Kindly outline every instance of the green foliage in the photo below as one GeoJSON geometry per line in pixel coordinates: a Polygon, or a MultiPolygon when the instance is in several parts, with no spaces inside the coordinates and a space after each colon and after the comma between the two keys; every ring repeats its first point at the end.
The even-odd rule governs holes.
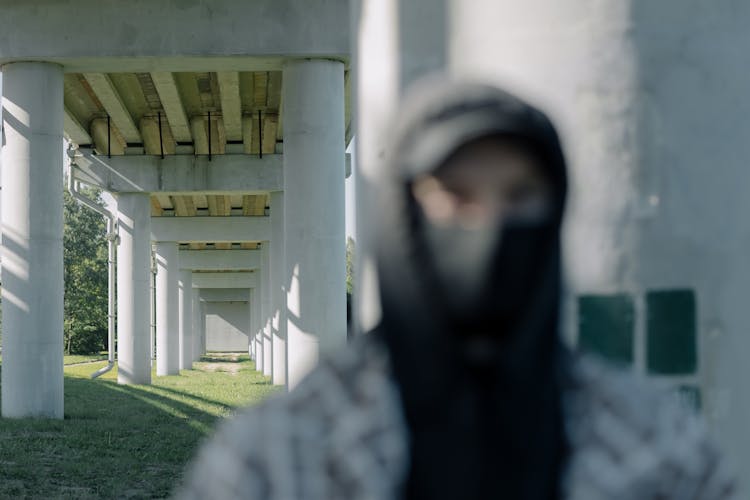
{"type": "MultiPolygon", "coordinates": [[[[107,294],[108,296],[106,225],[105,219],[99,214],[77,202],[66,190],[64,196],[64,293],[64,338],[66,354],[84,354],[97,353],[107,348],[107,294]]],[[[87,196],[100,202],[100,192],[86,191],[87,196]]]]}
{"type": "Polygon", "coordinates": [[[353,289],[354,283],[354,276],[355,254],[355,241],[351,237],[347,237],[346,248],[346,284],[347,294],[351,294],[353,289]]]}

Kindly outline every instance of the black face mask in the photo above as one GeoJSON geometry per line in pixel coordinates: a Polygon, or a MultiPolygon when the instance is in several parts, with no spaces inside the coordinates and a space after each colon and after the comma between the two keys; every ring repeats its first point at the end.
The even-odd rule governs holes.
{"type": "Polygon", "coordinates": [[[427,264],[436,281],[435,291],[438,298],[444,305],[442,311],[453,332],[459,335],[496,337],[500,339],[509,334],[520,319],[519,315],[526,310],[542,263],[545,237],[549,232],[549,224],[545,222],[533,224],[505,224],[498,222],[487,227],[467,229],[456,225],[438,226],[422,217],[422,235],[428,256],[427,264]]]}

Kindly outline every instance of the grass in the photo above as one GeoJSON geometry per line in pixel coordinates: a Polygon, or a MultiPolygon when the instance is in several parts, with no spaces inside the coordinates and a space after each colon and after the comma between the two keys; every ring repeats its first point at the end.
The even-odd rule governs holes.
{"type": "Polygon", "coordinates": [[[116,369],[96,380],[89,379],[89,374],[107,363],[101,362],[65,366],[65,420],[19,419],[0,419],[0,498],[166,498],[182,478],[182,471],[203,438],[210,435],[218,419],[232,413],[235,408],[260,401],[278,390],[267,378],[255,372],[253,363],[244,355],[215,355],[194,364],[193,370],[183,371],[180,376],[153,377],[151,386],[121,386],[116,383],[116,369]]]}
{"type": "Polygon", "coordinates": [[[105,352],[104,354],[84,355],[64,355],[64,365],[69,365],[82,363],[86,363],[103,360],[107,360],[107,355],[105,352]]]}

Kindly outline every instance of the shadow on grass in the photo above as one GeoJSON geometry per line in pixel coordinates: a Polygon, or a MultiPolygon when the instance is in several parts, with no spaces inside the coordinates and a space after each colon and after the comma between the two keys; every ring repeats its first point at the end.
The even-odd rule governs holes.
{"type": "MultiPolygon", "coordinates": [[[[155,391],[163,389],[143,386],[121,386],[110,380],[92,380],[65,376],[65,421],[37,419],[0,419],[0,498],[24,497],[29,498],[163,498],[168,496],[181,479],[184,467],[203,438],[210,433],[219,415],[227,412],[232,406],[207,399],[191,405],[155,391]]],[[[168,393],[196,398],[169,388],[168,393]]]]}

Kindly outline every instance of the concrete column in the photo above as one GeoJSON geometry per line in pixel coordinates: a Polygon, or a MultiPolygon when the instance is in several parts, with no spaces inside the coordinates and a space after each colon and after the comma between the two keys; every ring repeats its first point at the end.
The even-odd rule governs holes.
{"type": "Polygon", "coordinates": [[[201,312],[200,289],[192,289],[191,293],[192,297],[192,356],[192,361],[199,361],[201,356],[201,347],[202,343],[201,338],[201,312]]]}
{"type": "Polygon", "coordinates": [[[207,352],[207,345],[206,340],[207,336],[206,325],[206,303],[201,300],[200,305],[200,347],[199,351],[201,355],[205,355],[207,352]]]}
{"type": "Polygon", "coordinates": [[[150,213],[151,208],[149,195],[141,193],[127,193],[117,195],[119,245],[118,250],[117,280],[118,338],[118,382],[122,384],[147,384],[151,382],[150,343],[150,288],[151,268],[150,213]]]}
{"type": "Polygon", "coordinates": [[[286,385],[286,358],[287,354],[286,345],[286,304],[284,244],[284,214],[283,210],[284,198],[283,192],[274,192],[270,196],[271,200],[270,213],[271,218],[270,265],[270,287],[272,330],[272,350],[273,354],[272,381],[274,385],[286,385]]]}
{"type": "Polygon", "coordinates": [[[342,63],[325,60],[287,62],[283,70],[283,118],[285,139],[284,150],[284,235],[287,289],[287,326],[288,384],[291,389],[317,364],[319,352],[327,353],[346,343],[344,183],[345,178],[344,149],[344,68],[342,63]]]}
{"type": "Polygon", "coordinates": [[[637,298],[652,289],[690,288],[697,300],[698,369],[704,414],[737,467],[739,478],[750,478],[750,440],[745,429],[750,418],[750,393],[746,386],[746,354],[750,349],[747,308],[750,268],[746,253],[750,240],[746,214],[750,210],[748,157],[750,126],[749,72],[737,64],[737,51],[748,44],[747,22],[750,17],[750,4],[737,2],[728,10],[697,3],[687,12],[678,0],[651,2],[608,0],[593,3],[583,0],[555,3],[533,0],[521,3],[451,0],[450,49],[452,72],[491,79],[531,99],[549,111],[561,129],[571,165],[571,193],[564,241],[571,302],[577,294],[624,292],[637,298]],[[478,55],[482,47],[495,47],[492,59],[478,55]]]}
{"type": "Polygon", "coordinates": [[[188,269],[180,270],[178,287],[179,287],[178,297],[179,307],[179,346],[180,350],[179,363],[179,370],[185,370],[192,369],[193,354],[193,331],[192,324],[193,320],[192,275],[192,271],[188,269]]]}
{"type": "Polygon", "coordinates": [[[272,376],[273,370],[272,334],[271,329],[270,304],[270,297],[271,293],[270,284],[270,273],[269,242],[263,241],[261,249],[261,267],[260,272],[261,286],[260,307],[261,311],[260,318],[260,325],[263,341],[263,353],[264,357],[263,368],[263,374],[266,376],[272,376]]]}
{"type": "Polygon", "coordinates": [[[255,344],[255,358],[256,370],[263,374],[264,370],[264,365],[265,361],[263,336],[260,326],[260,309],[260,286],[251,289],[250,302],[249,301],[250,312],[250,336],[255,344]]]}
{"type": "Polygon", "coordinates": [[[3,126],[2,149],[2,256],[3,314],[2,417],[40,417],[63,418],[63,212],[62,189],[63,79],[61,66],[45,63],[11,63],[3,66],[2,111],[3,126]]]}
{"type": "Polygon", "coordinates": [[[156,347],[157,375],[179,375],[180,361],[179,320],[179,251],[177,242],[157,242],[155,246],[157,271],[156,282],[156,322],[157,330],[156,347]]]}

